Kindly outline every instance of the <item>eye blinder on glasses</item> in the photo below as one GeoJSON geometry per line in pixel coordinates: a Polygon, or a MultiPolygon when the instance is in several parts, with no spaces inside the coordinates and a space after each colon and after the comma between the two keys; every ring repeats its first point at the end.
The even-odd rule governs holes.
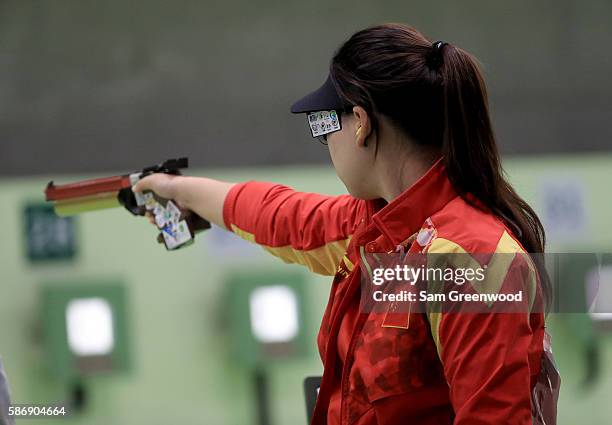
{"type": "Polygon", "coordinates": [[[336,110],[324,110],[307,113],[307,117],[312,136],[314,138],[324,145],[327,145],[327,135],[342,129],[341,124],[341,112],[337,112],[336,110]]]}

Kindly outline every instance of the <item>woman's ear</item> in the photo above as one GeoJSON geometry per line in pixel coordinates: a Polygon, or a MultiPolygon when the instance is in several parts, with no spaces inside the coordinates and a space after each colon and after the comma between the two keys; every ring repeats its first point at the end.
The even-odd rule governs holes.
{"type": "Polygon", "coordinates": [[[353,106],[353,115],[354,119],[353,122],[355,134],[355,141],[359,147],[367,147],[367,140],[371,132],[371,122],[370,118],[364,108],[360,106],[353,106]]]}

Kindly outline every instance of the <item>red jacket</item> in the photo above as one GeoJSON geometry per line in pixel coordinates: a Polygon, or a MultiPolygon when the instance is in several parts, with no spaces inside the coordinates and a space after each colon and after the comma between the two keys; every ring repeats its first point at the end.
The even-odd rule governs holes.
{"type": "MultiPolygon", "coordinates": [[[[543,350],[544,314],[497,314],[407,313],[391,317],[383,314],[363,313],[359,309],[361,255],[370,252],[391,252],[402,242],[413,252],[523,253],[523,249],[501,220],[470,205],[454,192],[440,160],[417,182],[386,206],[384,200],[364,201],[347,195],[333,196],[299,192],[278,184],[251,182],[236,185],[229,193],[224,206],[224,220],[228,229],[288,262],[303,264],[315,272],[334,276],[329,299],[319,332],[318,343],[324,366],[324,373],[312,424],[344,425],[467,424],[532,424],[531,392],[539,374],[543,350]],[[426,233],[426,238],[414,238],[421,230],[426,233]]],[[[537,286],[534,270],[530,264],[518,260],[507,265],[507,275],[518,273],[537,286]]]]}

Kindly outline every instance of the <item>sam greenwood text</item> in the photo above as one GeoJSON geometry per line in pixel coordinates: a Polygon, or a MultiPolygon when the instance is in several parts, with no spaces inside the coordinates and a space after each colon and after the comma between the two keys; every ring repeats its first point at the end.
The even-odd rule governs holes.
{"type": "Polygon", "coordinates": [[[509,294],[505,293],[484,293],[480,294],[466,293],[462,293],[454,290],[447,293],[432,293],[422,290],[417,293],[406,291],[400,291],[397,293],[386,293],[379,290],[373,292],[373,299],[377,302],[444,302],[448,301],[457,302],[483,302],[487,303],[502,302],[522,302],[523,298],[523,290],[509,294]]]}

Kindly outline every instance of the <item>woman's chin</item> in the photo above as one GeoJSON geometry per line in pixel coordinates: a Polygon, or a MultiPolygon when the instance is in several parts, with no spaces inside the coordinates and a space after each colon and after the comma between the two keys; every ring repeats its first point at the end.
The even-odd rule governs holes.
{"type": "Polygon", "coordinates": [[[360,188],[353,188],[349,186],[345,185],[349,194],[355,198],[365,200],[373,200],[379,198],[379,196],[378,196],[360,188]]]}

